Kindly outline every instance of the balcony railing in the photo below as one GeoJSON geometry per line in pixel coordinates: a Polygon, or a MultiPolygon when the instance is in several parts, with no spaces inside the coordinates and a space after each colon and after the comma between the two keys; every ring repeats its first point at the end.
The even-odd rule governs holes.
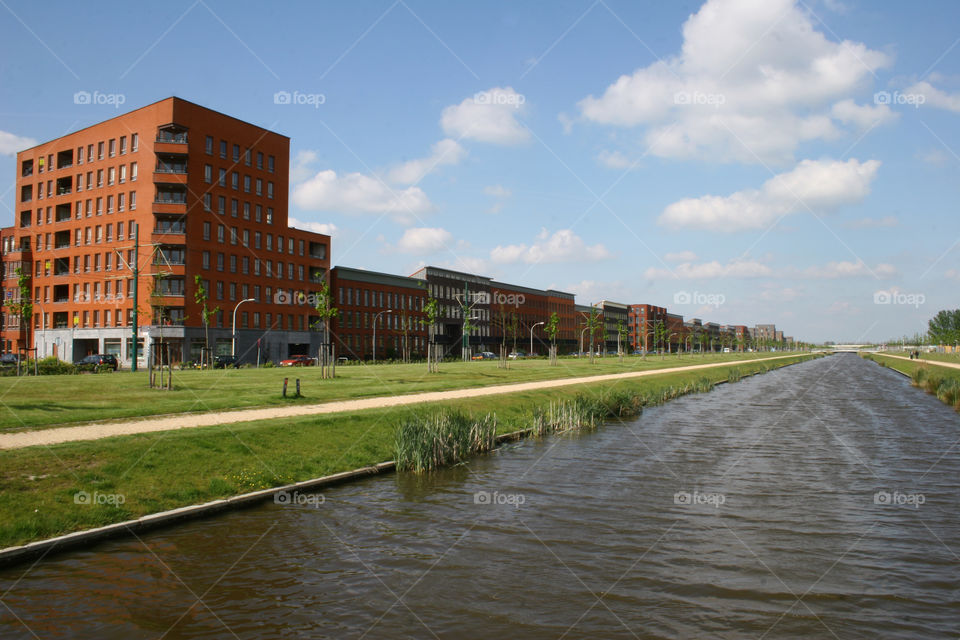
{"type": "Polygon", "coordinates": [[[153,233],[158,234],[185,234],[186,229],[185,225],[183,226],[158,227],[153,230],[153,233]]]}
{"type": "Polygon", "coordinates": [[[155,172],[159,173],[176,174],[186,174],[188,173],[186,164],[175,164],[171,165],[158,165],[155,172]]]}
{"type": "Polygon", "coordinates": [[[175,134],[166,133],[160,132],[157,137],[156,142],[161,143],[168,143],[187,144],[187,132],[175,134]]]}
{"type": "Polygon", "coordinates": [[[154,202],[158,204],[186,204],[186,194],[170,194],[158,193],[154,202]]]}

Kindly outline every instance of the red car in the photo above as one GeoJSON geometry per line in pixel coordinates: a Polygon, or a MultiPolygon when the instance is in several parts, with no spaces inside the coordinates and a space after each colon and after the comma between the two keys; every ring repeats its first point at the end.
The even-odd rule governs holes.
{"type": "Polygon", "coordinates": [[[310,357],[306,355],[294,355],[287,359],[281,361],[279,366],[310,366],[314,365],[314,360],[310,357]]]}

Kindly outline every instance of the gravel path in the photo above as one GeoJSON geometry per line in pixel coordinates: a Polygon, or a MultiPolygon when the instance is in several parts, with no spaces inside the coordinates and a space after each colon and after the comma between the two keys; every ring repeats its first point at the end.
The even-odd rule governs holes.
{"type": "MultiPolygon", "coordinates": [[[[456,399],[486,396],[633,378],[669,373],[753,363],[759,361],[754,359],[659,369],[645,371],[561,379],[395,396],[390,396],[340,401],[318,404],[181,415],[124,422],[95,423],[83,425],[0,435],[0,450],[98,439],[108,437],[282,418],[288,418],[409,405],[456,399]]],[[[773,360],[796,357],[795,354],[762,359],[773,360]]]]}

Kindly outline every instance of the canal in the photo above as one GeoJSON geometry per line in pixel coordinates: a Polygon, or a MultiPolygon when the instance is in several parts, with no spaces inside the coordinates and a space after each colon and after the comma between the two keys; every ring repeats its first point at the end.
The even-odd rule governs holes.
{"type": "Polygon", "coordinates": [[[608,424],[593,433],[563,435],[508,445],[493,454],[429,476],[391,475],[290,499],[46,559],[0,571],[0,638],[545,638],[957,638],[960,630],[960,419],[952,409],[909,385],[905,378],[849,353],[796,365],[653,408],[629,422],[608,424]]]}

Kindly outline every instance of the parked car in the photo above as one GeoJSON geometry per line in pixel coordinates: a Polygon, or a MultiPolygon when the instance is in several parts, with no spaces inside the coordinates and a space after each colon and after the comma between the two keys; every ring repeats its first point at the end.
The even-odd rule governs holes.
{"type": "Polygon", "coordinates": [[[110,368],[115,372],[118,368],[119,364],[117,359],[114,355],[106,354],[89,355],[74,363],[79,368],[87,370],[92,370],[96,371],[99,367],[105,366],[110,368]]]}
{"type": "Polygon", "coordinates": [[[18,363],[20,359],[18,354],[10,353],[7,353],[0,355],[0,366],[14,366],[18,363]]]}
{"type": "Polygon", "coordinates": [[[310,366],[314,365],[314,361],[309,355],[295,355],[280,362],[280,366],[310,366]]]}
{"type": "Polygon", "coordinates": [[[472,356],[472,360],[479,360],[494,359],[498,359],[495,353],[487,351],[483,351],[485,352],[480,352],[472,356]]]}
{"type": "Polygon", "coordinates": [[[511,359],[520,359],[526,357],[526,356],[525,352],[521,351],[516,351],[508,354],[508,358],[511,359]]]}
{"type": "Polygon", "coordinates": [[[213,368],[218,369],[225,369],[230,367],[235,368],[239,368],[240,364],[237,358],[232,355],[219,355],[214,358],[213,368]]]}

